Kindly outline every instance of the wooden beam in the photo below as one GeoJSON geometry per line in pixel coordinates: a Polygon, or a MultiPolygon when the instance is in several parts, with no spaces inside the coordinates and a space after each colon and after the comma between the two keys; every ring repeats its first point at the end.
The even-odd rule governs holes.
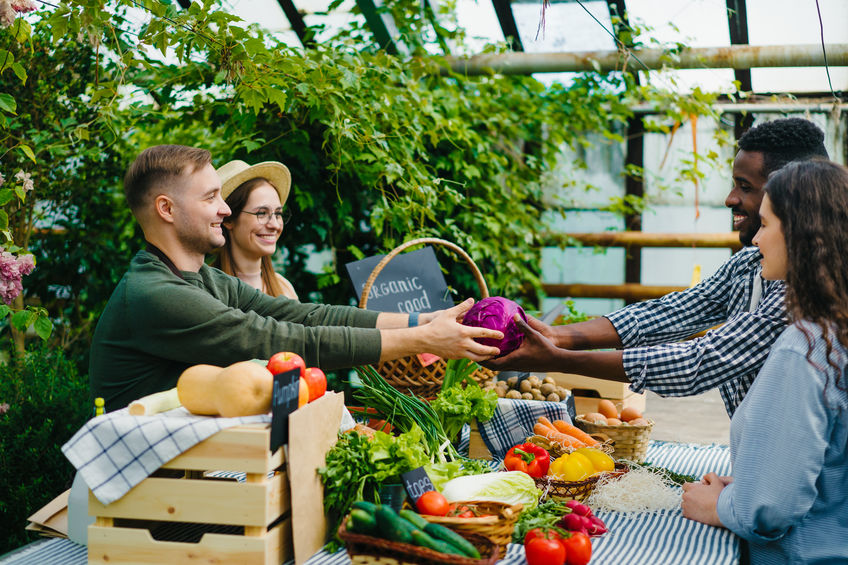
{"type": "Polygon", "coordinates": [[[298,37],[304,47],[313,47],[315,43],[313,35],[308,29],[302,16],[294,4],[292,0],[278,0],[278,3],[283,11],[293,30],[298,37]]]}
{"type": "Polygon", "coordinates": [[[615,247],[628,247],[632,246],[649,247],[669,247],[684,248],[688,247],[705,248],[729,248],[733,250],[741,249],[738,232],[716,233],[650,233],[638,231],[621,231],[619,232],[580,233],[543,233],[541,237],[543,246],[574,246],[575,241],[588,246],[615,247]]]}
{"type": "Polygon", "coordinates": [[[520,52],[523,51],[523,46],[511,6],[511,0],[491,0],[505,39],[510,46],[512,51],[520,52]]]}
{"type": "Polygon", "coordinates": [[[542,288],[548,297],[565,298],[623,298],[627,303],[657,298],[673,292],[686,290],[686,286],[651,286],[632,283],[610,285],[590,284],[543,284],[542,288]]]}

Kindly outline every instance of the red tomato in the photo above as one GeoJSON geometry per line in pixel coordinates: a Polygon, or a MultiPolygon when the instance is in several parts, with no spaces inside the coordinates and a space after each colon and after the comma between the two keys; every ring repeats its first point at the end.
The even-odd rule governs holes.
{"type": "Polygon", "coordinates": [[[525,554],[528,565],[564,565],[566,558],[566,550],[560,541],[554,539],[534,538],[525,544],[525,554]]]}
{"type": "Polygon", "coordinates": [[[589,563],[592,552],[591,542],[589,536],[581,532],[571,532],[571,536],[567,538],[563,538],[561,543],[567,552],[566,565],[585,565],[589,563]]]}
{"type": "Polygon", "coordinates": [[[543,528],[533,528],[526,533],[524,540],[525,546],[530,540],[539,538],[544,539],[551,539],[558,540],[562,539],[558,532],[551,530],[547,530],[543,528]]]}
{"type": "Polygon", "coordinates": [[[309,402],[311,402],[322,396],[327,391],[327,380],[325,374],[321,369],[314,367],[304,369],[303,377],[308,384],[309,394],[309,402]]]}
{"type": "Polygon", "coordinates": [[[451,507],[445,497],[436,490],[424,492],[416,502],[416,508],[420,514],[424,514],[438,516],[445,516],[451,507]]]}
{"type": "Polygon", "coordinates": [[[299,369],[299,375],[303,378],[305,369],[305,361],[298,355],[291,352],[279,352],[270,357],[266,368],[274,375],[294,369],[299,369]]]}

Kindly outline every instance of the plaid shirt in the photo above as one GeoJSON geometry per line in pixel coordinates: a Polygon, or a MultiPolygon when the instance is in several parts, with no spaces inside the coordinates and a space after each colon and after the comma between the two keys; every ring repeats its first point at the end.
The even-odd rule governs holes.
{"type": "Polygon", "coordinates": [[[665,396],[684,396],[697,394],[718,386],[729,416],[742,400],[764,362],[772,345],[786,326],[787,318],[784,306],[785,286],[783,281],[762,281],[762,298],[753,311],[749,312],[755,277],[759,277],[761,255],[756,247],[747,247],[736,253],[712,276],[686,291],[672,293],[659,299],[630,305],[607,316],[619,335],[624,348],[623,365],[634,392],[640,392],[646,388],[665,396]],[[681,342],[677,341],[721,323],[718,329],[708,331],[703,337],[681,342]]]}

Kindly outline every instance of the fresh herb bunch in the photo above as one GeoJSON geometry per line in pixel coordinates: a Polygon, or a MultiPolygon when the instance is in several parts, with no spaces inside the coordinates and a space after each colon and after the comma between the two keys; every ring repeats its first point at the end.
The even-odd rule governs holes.
{"type": "Polygon", "coordinates": [[[423,440],[430,458],[441,460],[455,460],[461,457],[450,442],[439,417],[429,403],[419,397],[404,394],[393,387],[371,366],[356,367],[362,386],[353,396],[365,406],[372,408],[401,432],[408,432],[417,427],[423,432],[423,440]]]}
{"type": "Polygon", "coordinates": [[[516,522],[512,537],[513,542],[523,544],[526,533],[535,528],[541,528],[544,530],[554,530],[563,534],[563,530],[556,526],[562,517],[570,512],[570,510],[563,501],[549,499],[533,509],[522,512],[516,522]]]}
{"type": "Polygon", "coordinates": [[[664,467],[656,466],[647,461],[642,463],[635,463],[638,465],[659,474],[668,480],[678,485],[681,485],[686,482],[697,482],[698,478],[692,475],[682,474],[672,471],[664,467]]]}
{"type": "Polygon", "coordinates": [[[476,363],[467,359],[447,360],[445,374],[440,392],[431,405],[436,413],[447,436],[452,441],[456,441],[464,425],[475,418],[482,422],[490,420],[494,415],[497,405],[497,394],[492,390],[483,390],[471,376],[480,366],[476,363]]]}
{"type": "Polygon", "coordinates": [[[340,522],[349,511],[353,502],[360,500],[379,502],[379,488],[389,479],[399,480],[398,475],[430,463],[423,443],[424,435],[420,428],[415,428],[396,437],[377,430],[372,440],[357,433],[340,433],[337,443],[326,455],[325,466],[318,471],[324,486],[324,507],[332,526],[332,531],[337,531],[340,522]]]}

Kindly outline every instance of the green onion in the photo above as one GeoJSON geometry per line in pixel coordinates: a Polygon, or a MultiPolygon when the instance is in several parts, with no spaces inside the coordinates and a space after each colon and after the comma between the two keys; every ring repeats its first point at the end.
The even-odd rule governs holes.
{"type": "Polygon", "coordinates": [[[372,408],[385,419],[402,432],[407,432],[417,425],[424,433],[428,455],[433,459],[446,460],[446,455],[452,460],[460,459],[460,456],[448,438],[439,418],[428,402],[412,394],[406,395],[392,386],[371,366],[356,367],[362,386],[353,396],[365,406],[372,408]]]}

